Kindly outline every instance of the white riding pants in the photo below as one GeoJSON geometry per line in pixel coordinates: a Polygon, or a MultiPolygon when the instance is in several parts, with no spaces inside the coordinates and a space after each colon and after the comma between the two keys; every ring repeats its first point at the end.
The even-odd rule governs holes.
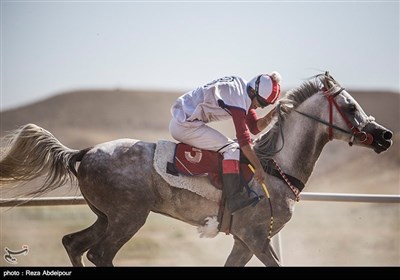
{"type": "Polygon", "coordinates": [[[171,119],[169,126],[169,130],[172,136],[176,140],[201,149],[216,151],[221,152],[225,160],[239,160],[240,156],[239,144],[216,130],[206,125],[204,122],[198,121],[179,123],[174,119],[171,119]]]}

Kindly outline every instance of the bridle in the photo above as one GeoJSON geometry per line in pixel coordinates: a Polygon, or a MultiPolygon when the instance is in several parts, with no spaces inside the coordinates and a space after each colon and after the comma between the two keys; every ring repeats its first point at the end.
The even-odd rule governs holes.
{"type": "Polygon", "coordinates": [[[329,103],[329,123],[317,117],[309,115],[303,112],[293,109],[298,113],[325,125],[329,127],[328,134],[329,140],[333,140],[333,128],[344,133],[351,135],[349,142],[348,142],[351,147],[354,143],[355,139],[358,138],[360,142],[366,145],[371,145],[374,139],[372,134],[361,131],[366,125],[375,120],[374,117],[370,116],[364,121],[359,124],[358,126],[354,126],[343,112],[337,103],[335,97],[339,95],[344,89],[342,86],[337,92],[332,94],[327,90],[325,86],[322,90],[329,103]],[[333,124],[333,107],[335,107],[350,130],[346,130],[337,126],[333,124]]]}
{"type": "MultiPolygon", "coordinates": [[[[321,81],[324,85],[322,91],[329,104],[329,122],[326,121],[319,118],[300,111],[296,109],[292,110],[304,116],[327,126],[328,126],[328,136],[329,140],[333,140],[334,137],[333,132],[334,129],[343,133],[350,135],[349,145],[352,146],[356,138],[365,145],[370,145],[373,143],[374,139],[373,135],[364,131],[363,130],[365,126],[375,120],[372,116],[367,117],[366,120],[356,126],[352,124],[347,116],[343,112],[337,103],[335,99],[338,95],[344,91],[345,89],[338,84],[328,73],[323,74],[325,79],[321,81]],[[348,130],[337,126],[338,125],[333,124],[333,110],[334,106],[348,127],[348,130]],[[335,88],[334,85],[339,88],[336,92],[332,93],[332,90],[335,88]]],[[[301,191],[304,187],[304,183],[294,177],[284,173],[276,161],[272,158],[264,165],[265,172],[282,179],[290,188],[293,192],[296,198],[296,201],[299,201],[299,196],[301,191]]],[[[277,106],[278,118],[278,122],[280,129],[280,133],[282,141],[282,146],[277,150],[268,155],[269,157],[281,151],[284,145],[284,140],[282,126],[283,117],[281,114],[281,105],[279,102],[277,106]]],[[[318,75],[317,77],[323,75],[318,75]]]]}

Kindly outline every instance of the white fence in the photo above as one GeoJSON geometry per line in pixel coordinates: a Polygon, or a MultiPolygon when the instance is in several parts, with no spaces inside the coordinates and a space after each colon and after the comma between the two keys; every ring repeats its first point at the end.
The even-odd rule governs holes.
{"type": "MultiPolygon", "coordinates": [[[[305,192],[300,195],[300,201],[318,201],[341,202],[356,202],[379,203],[400,203],[400,195],[380,195],[376,194],[372,195],[362,194],[355,194],[333,193],[319,193],[305,192]]],[[[0,199],[0,207],[28,206],[37,206],[76,205],[80,205],[86,204],[85,200],[80,195],[75,197],[51,197],[29,198],[21,198],[10,200],[4,199],[0,199]]]]}
{"type": "MultiPolygon", "coordinates": [[[[317,201],[340,202],[353,202],[376,203],[400,203],[400,195],[380,195],[376,194],[372,195],[362,194],[328,193],[317,193],[305,192],[300,195],[300,201],[317,201]]],[[[80,197],[51,197],[29,198],[20,198],[12,200],[0,199],[0,207],[30,206],[48,206],[71,205],[82,205],[86,203],[83,197],[79,196],[80,197]]],[[[282,248],[280,233],[272,239],[273,245],[282,263],[283,259],[281,247],[282,248]]]]}

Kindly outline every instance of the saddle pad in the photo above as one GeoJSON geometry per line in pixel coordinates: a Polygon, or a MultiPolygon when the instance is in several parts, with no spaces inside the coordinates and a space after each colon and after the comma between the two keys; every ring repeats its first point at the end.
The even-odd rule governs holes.
{"type": "Polygon", "coordinates": [[[221,198],[221,191],[212,186],[207,176],[186,176],[179,174],[178,176],[172,175],[167,173],[167,162],[173,162],[175,153],[176,143],[170,141],[164,140],[157,141],[153,163],[155,169],[158,174],[168,183],[174,187],[188,190],[212,201],[219,202],[221,198]]]}
{"type": "MultiPolygon", "coordinates": [[[[221,189],[223,188],[222,180],[222,166],[223,156],[218,152],[207,150],[202,150],[183,143],[177,143],[172,167],[168,166],[169,170],[171,174],[181,174],[189,176],[207,176],[211,182],[216,188],[221,189]]],[[[253,177],[253,174],[248,165],[248,161],[241,153],[240,171],[241,175],[241,179],[243,186],[247,185],[253,177]]]]}
{"type": "Polygon", "coordinates": [[[175,166],[179,173],[186,175],[193,176],[206,175],[210,173],[215,173],[218,175],[223,157],[220,153],[215,152],[207,150],[202,150],[183,143],[178,143],[176,146],[174,161],[175,166]]]}

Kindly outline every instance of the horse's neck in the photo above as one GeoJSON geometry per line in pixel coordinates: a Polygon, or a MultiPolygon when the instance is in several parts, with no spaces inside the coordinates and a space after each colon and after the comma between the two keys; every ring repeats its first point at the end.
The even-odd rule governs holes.
{"type": "MultiPolygon", "coordinates": [[[[315,164],[321,153],[323,148],[328,141],[326,134],[326,129],[311,119],[292,111],[285,121],[283,128],[284,140],[284,149],[274,157],[284,172],[293,176],[305,183],[307,182],[313,171],[315,164]]],[[[305,104],[301,104],[298,109],[299,111],[306,112],[311,115],[318,116],[320,109],[312,110],[319,107],[314,104],[309,104],[306,99],[305,104]]],[[[277,148],[282,144],[278,143],[277,148]]]]}

